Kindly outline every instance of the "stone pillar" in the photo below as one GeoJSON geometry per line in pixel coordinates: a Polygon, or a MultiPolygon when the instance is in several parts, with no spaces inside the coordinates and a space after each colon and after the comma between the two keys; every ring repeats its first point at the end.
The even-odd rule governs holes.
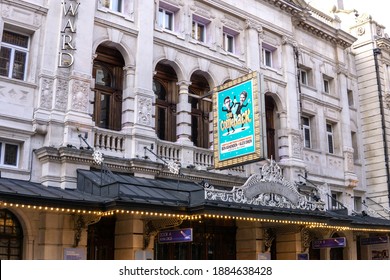
{"type": "MultiPolygon", "coordinates": [[[[59,260],[63,259],[63,249],[73,247],[74,243],[74,222],[73,215],[64,215],[55,213],[45,212],[41,212],[39,217],[38,236],[38,250],[35,257],[36,259],[53,260],[59,260]]],[[[84,245],[86,245],[86,238],[84,241],[84,245]]]]}
{"type": "Polygon", "coordinates": [[[177,142],[181,144],[192,145],[191,136],[191,105],[188,101],[189,96],[189,92],[188,88],[191,83],[187,81],[181,81],[177,83],[179,86],[179,101],[177,105],[177,114],[176,118],[177,122],[177,142]]]}
{"type": "Polygon", "coordinates": [[[278,129],[276,134],[278,138],[277,140],[278,146],[278,155],[281,162],[284,158],[288,158],[290,157],[289,144],[289,137],[287,127],[287,113],[283,111],[283,112],[278,113],[280,125],[280,129],[278,129]]]}
{"type": "Polygon", "coordinates": [[[298,252],[299,253],[301,253],[302,249],[301,242],[301,234],[299,233],[294,233],[290,232],[292,233],[284,233],[286,234],[279,233],[277,236],[277,242],[276,246],[277,250],[277,260],[296,260],[298,252]]]}
{"type": "Polygon", "coordinates": [[[134,260],[136,251],[142,250],[143,246],[143,221],[135,216],[129,215],[118,215],[115,228],[115,260],[134,260]]]}
{"type": "Polygon", "coordinates": [[[124,85],[122,105],[122,131],[126,131],[130,132],[130,131],[134,124],[134,91],[133,93],[134,86],[135,72],[135,68],[134,64],[129,66],[125,66],[123,70],[125,74],[124,85]]]}
{"type": "Polygon", "coordinates": [[[258,258],[258,254],[263,252],[264,243],[263,242],[263,230],[260,223],[256,222],[242,221],[236,221],[237,228],[236,239],[236,256],[237,260],[255,260],[258,258]]]}
{"type": "Polygon", "coordinates": [[[285,177],[291,180],[295,180],[296,173],[301,173],[305,166],[304,162],[302,159],[302,142],[300,137],[301,133],[299,100],[301,99],[300,93],[297,87],[297,74],[296,62],[297,44],[293,37],[284,36],[282,42],[282,48],[283,56],[285,60],[283,64],[286,67],[285,72],[287,85],[282,94],[280,94],[285,101],[284,108],[277,108],[280,113],[280,131],[278,131],[278,142],[280,161],[286,168],[284,171],[285,177]]]}
{"type": "MultiPolygon", "coordinates": [[[[339,93],[340,103],[342,107],[341,113],[340,124],[340,137],[335,141],[341,141],[340,146],[344,159],[344,170],[345,186],[352,188],[356,187],[358,183],[358,179],[356,174],[354,172],[354,159],[352,139],[351,132],[350,118],[350,113],[347,89],[348,91],[347,82],[347,70],[343,66],[339,65],[338,70],[338,76],[337,74],[339,88],[337,90],[339,93]]],[[[350,194],[353,195],[353,193],[350,194]]]]}
{"type": "MultiPolygon", "coordinates": [[[[155,22],[153,17],[140,16],[137,23],[139,30],[137,42],[137,49],[135,61],[139,61],[135,70],[134,81],[134,125],[131,135],[142,135],[149,140],[156,138],[154,117],[155,113],[152,105],[154,101],[153,82],[153,48],[154,44],[153,39],[154,26],[155,22]]],[[[138,14],[148,14],[155,9],[155,1],[140,1],[137,5],[138,14]]],[[[135,153],[139,152],[137,146],[135,149],[135,153]]],[[[141,147],[139,153],[143,152],[143,147],[141,147]]]]}
{"type": "Polygon", "coordinates": [[[256,71],[260,69],[260,62],[261,58],[259,55],[261,52],[261,48],[259,40],[259,33],[262,33],[263,31],[262,27],[259,23],[249,19],[246,22],[247,33],[246,43],[247,41],[246,48],[246,52],[247,56],[246,59],[247,63],[247,67],[253,71],[256,71]]]}

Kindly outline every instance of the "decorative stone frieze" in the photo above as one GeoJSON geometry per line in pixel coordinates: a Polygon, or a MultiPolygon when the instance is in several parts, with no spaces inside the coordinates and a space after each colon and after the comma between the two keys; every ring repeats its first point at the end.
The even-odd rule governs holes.
{"type": "Polygon", "coordinates": [[[152,116],[152,99],[149,97],[142,96],[138,97],[138,102],[137,106],[138,110],[138,123],[149,126],[153,123],[151,122],[152,116]]]}
{"type": "Polygon", "coordinates": [[[48,109],[52,109],[53,93],[53,83],[54,83],[53,79],[49,78],[42,78],[41,84],[40,103],[40,107],[43,108],[48,109]]]}
{"type": "Polygon", "coordinates": [[[309,198],[298,191],[297,185],[293,182],[287,180],[283,177],[281,169],[277,163],[273,160],[271,160],[262,167],[260,174],[255,174],[248,178],[245,184],[239,187],[233,187],[233,189],[229,191],[217,189],[211,185],[205,188],[205,199],[208,200],[230,202],[241,204],[276,207],[279,208],[296,209],[316,211],[325,211],[324,207],[325,203],[321,200],[317,201],[313,201],[309,198]]]}
{"type": "Polygon", "coordinates": [[[287,36],[284,35],[282,38],[281,44],[284,45],[290,45],[294,47],[298,47],[298,43],[297,42],[294,38],[287,36]]]}
{"type": "Polygon", "coordinates": [[[254,29],[258,32],[260,33],[263,32],[263,28],[261,24],[258,22],[251,19],[247,19],[245,23],[246,27],[246,29],[254,29]]]}
{"type": "Polygon", "coordinates": [[[302,159],[303,146],[302,137],[299,135],[293,135],[291,136],[292,146],[292,156],[299,159],[302,159]]]}
{"type": "Polygon", "coordinates": [[[76,80],[73,82],[72,89],[72,105],[71,109],[77,111],[85,113],[89,112],[88,111],[89,91],[90,83],[89,83],[82,81],[76,80]]]}
{"type": "Polygon", "coordinates": [[[68,81],[63,79],[58,79],[57,82],[56,86],[55,99],[55,109],[62,111],[65,111],[67,107],[68,93],[68,81]]]}

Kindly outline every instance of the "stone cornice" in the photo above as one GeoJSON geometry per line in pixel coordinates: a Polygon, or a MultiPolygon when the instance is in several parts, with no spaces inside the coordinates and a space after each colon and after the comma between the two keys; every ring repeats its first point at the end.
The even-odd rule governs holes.
{"type": "Polygon", "coordinates": [[[323,23],[316,19],[311,17],[307,18],[299,17],[301,18],[296,18],[295,23],[297,27],[311,33],[316,36],[333,44],[338,45],[344,49],[350,47],[356,40],[356,38],[348,33],[343,31],[340,29],[336,29],[328,25],[323,23]]]}
{"type": "Polygon", "coordinates": [[[293,1],[273,0],[262,0],[265,2],[272,4],[276,7],[280,8],[280,9],[289,13],[292,15],[296,15],[301,12],[302,12],[302,9],[299,4],[295,3],[297,1],[293,1]]]}
{"type": "Polygon", "coordinates": [[[23,9],[21,10],[25,10],[37,13],[38,14],[45,15],[48,13],[48,9],[49,8],[38,5],[37,5],[33,3],[24,1],[5,0],[0,0],[0,4],[1,3],[14,6],[23,9]]]}
{"type": "Polygon", "coordinates": [[[390,52],[390,39],[388,38],[380,38],[376,40],[377,47],[381,49],[382,50],[389,52],[390,52]]]}

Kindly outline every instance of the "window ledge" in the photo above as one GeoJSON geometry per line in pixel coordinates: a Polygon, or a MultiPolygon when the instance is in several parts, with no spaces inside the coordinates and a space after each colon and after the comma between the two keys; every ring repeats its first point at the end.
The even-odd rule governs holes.
{"type": "Polygon", "coordinates": [[[35,88],[34,89],[38,87],[37,84],[21,80],[10,78],[2,76],[0,76],[0,81],[3,81],[10,84],[17,84],[17,85],[31,88],[35,88]]]}
{"type": "Polygon", "coordinates": [[[155,29],[155,31],[157,31],[161,33],[164,33],[169,34],[178,38],[178,39],[185,40],[185,36],[181,34],[171,30],[162,28],[158,26],[156,26],[155,29]]]}
{"type": "Polygon", "coordinates": [[[300,83],[302,84],[299,84],[303,87],[313,91],[316,91],[316,88],[310,85],[300,83]]]}
{"type": "Polygon", "coordinates": [[[103,13],[110,14],[112,14],[116,16],[121,17],[126,20],[129,21],[134,22],[134,13],[128,15],[124,13],[115,11],[104,7],[98,7],[97,10],[103,13]]]}
{"type": "Polygon", "coordinates": [[[261,64],[261,68],[275,73],[276,74],[281,76],[283,75],[282,70],[283,69],[272,68],[274,67],[267,66],[263,64],[262,66],[261,64]]]}

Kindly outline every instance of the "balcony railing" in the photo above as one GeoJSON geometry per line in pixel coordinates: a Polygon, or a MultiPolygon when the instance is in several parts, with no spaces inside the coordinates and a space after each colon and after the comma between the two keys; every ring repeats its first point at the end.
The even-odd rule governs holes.
{"type": "MultiPolygon", "coordinates": [[[[212,170],[214,165],[214,151],[193,146],[187,146],[172,142],[164,141],[156,139],[153,151],[160,158],[168,162],[173,162],[180,163],[187,166],[192,165],[202,170],[212,170]]],[[[95,127],[94,132],[94,144],[93,148],[102,151],[104,154],[117,157],[127,157],[131,158],[140,156],[135,154],[131,154],[131,149],[124,143],[134,143],[134,138],[130,139],[130,136],[124,133],[95,127]]],[[[237,166],[220,172],[228,174],[241,176],[245,175],[245,166],[237,166]]],[[[135,151],[144,150],[143,146],[141,149],[135,148],[135,151]]],[[[141,143],[140,145],[146,145],[141,143]]]]}
{"type": "Polygon", "coordinates": [[[125,135],[108,130],[104,130],[100,129],[99,130],[95,130],[94,137],[94,148],[96,148],[103,151],[120,152],[124,152],[125,135]]]}

